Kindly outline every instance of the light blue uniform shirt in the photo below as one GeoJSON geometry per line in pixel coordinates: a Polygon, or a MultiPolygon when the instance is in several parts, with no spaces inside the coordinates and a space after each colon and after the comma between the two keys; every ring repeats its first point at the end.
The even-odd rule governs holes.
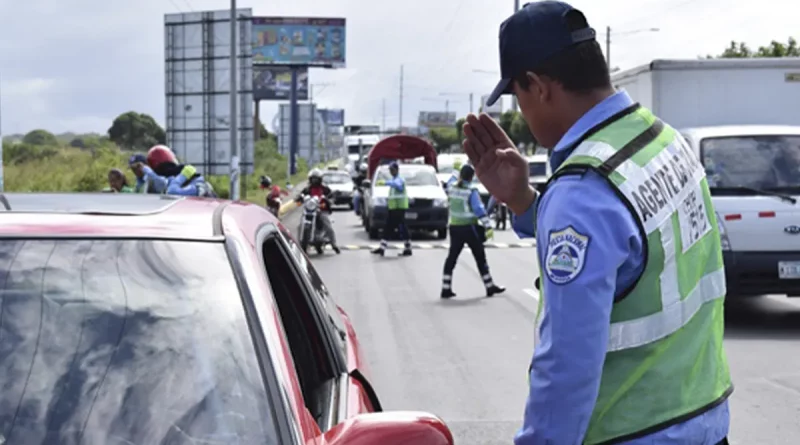
{"type": "Polygon", "coordinates": [[[398,175],[390,179],[385,181],[385,184],[399,192],[403,192],[405,188],[405,182],[403,178],[398,174],[398,175]]]}
{"type": "Polygon", "coordinates": [[[143,166],[144,176],[150,183],[150,187],[157,193],[165,193],[169,195],[192,196],[198,196],[199,191],[198,186],[198,181],[203,180],[201,176],[187,184],[185,187],[180,186],[188,179],[182,174],[169,178],[157,174],[148,166],[143,166]]]}
{"type": "MultiPolygon", "coordinates": [[[[545,272],[540,284],[546,295],[539,334],[539,343],[534,352],[530,376],[530,390],[525,410],[523,425],[514,440],[516,445],[580,445],[584,438],[598,395],[610,329],[610,317],[615,295],[631,286],[644,270],[644,242],[634,217],[612,189],[609,183],[596,172],[590,171],[582,175],[566,175],[551,183],[537,210],[535,202],[525,213],[514,219],[514,229],[520,237],[536,237],[538,258],[543,265],[550,234],[570,227],[588,239],[583,266],[571,280],[557,285],[545,272]]],[[[715,445],[727,436],[730,421],[729,406],[727,401],[704,414],[641,438],[626,442],[625,445],[715,445]]],[[[573,125],[555,147],[549,160],[554,173],[571,152],[566,149],[593,127],[633,104],[626,92],[618,92],[594,107],[573,125]]]]}

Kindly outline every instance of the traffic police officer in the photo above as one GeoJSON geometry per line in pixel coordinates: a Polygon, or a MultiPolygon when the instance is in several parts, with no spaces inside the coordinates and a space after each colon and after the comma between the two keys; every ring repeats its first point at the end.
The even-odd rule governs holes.
{"type": "Polygon", "coordinates": [[[392,178],[385,181],[378,181],[378,185],[385,185],[389,186],[389,194],[387,199],[388,213],[386,223],[382,232],[382,238],[380,247],[372,251],[373,254],[378,254],[383,256],[388,247],[387,236],[393,234],[396,229],[405,243],[405,247],[402,253],[403,256],[412,256],[410,236],[405,223],[405,213],[409,206],[409,201],[407,193],[405,181],[399,174],[399,164],[395,161],[390,163],[389,170],[392,178]]]}
{"type": "Polygon", "coordinates": [[[452,274],[459,256],[465,244],[469,246],[475,260],[486,290],[487,298],[503,292],[506,288],[495,285],[489,270],[483,243],[492,236],[493,232],[490,226],[490,222],[482,203],[478,191],[472,184],[475,172],[471,165],[464,165],[460,170],[459,180],[449,188],[450,219],[449,223],[450,243],[449,252],[445,262],[442,283],[441,298],[448,299],[456,296],[452,289],[452,274]]]}
{"type": "Polygon", "coordinates": [[[550,160],[554,173],[541,197],[527,184],[528,165],[501,128],[489,116],[467,116],[464,146],[482,183],[517,215],[514,228],[521,234],[536,237],[541,282],[533,359],[529,371],[530,389],[523,425],[515,438],[516,445],[563,444],[726,444],[730,420],[728,398],[733,389],[723,345],[725,279],[718,226],[703,168],[678,132],[611,86],[605,58],[583,13],[560,1],[530,2],[500,26],[500,60],[502,79],[486,103],[491,106],[501,94],[514,94],[533,135],[543,146],[552,148],[550,160]]]}

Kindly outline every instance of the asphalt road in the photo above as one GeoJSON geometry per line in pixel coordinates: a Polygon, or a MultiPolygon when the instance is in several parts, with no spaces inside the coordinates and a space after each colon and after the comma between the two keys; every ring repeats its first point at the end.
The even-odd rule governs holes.
{"type": "MultiPolygon", "coordinates": [[[[463,252],[453,277],[457,298],[446,302],[439,299],[441,276],[446,250],[428,246],[442,243],[433,237],[417,236],[413,258],[396,257],[398,250],[378,259],[365,250],[344,251],[338,256],[331,252],[311,258],[338,302],[350,315],[365,351],[374,385],[386,410],[414,409],[432,412],[442,417],[453,431],[458,445],[510,444],[522,416],[527,389],[527,369],[532,352],[533,322],[538,296],[531,283],[536,276],[534,248],[489,248],[488,260],[496,282],[509,288],[506,294],[489,299],[484,297],[482,283],[468,249],[463,252]]],[[[796,445],[800,436],[800,299],[769,296],[761,298],[727,302],[726,346],[736,388],[732,400],[731,444],[796,445]]],[[[334,220],[340,245],[356,246],[372,245],[352,211],[335,212],[334,220]]],[[[496,241],[506,245],[520,240],[511,232],[497,232],[496,241]]],[[[291,217],[285,221],[293,230],[296,223],[291,217]]]]}

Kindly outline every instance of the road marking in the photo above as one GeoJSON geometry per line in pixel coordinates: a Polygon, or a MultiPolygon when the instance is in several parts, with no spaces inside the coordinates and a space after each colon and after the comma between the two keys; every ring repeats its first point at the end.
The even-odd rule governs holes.
{"type": "Polygon", "coordinates": [[[522,290],[532,298],[538,302],[539,300],[539,293],[534,289],[528,288],[526,288],[522,290]]]}
{"type": "MultiPolygon", "coordinates": [[[[535,247],[535,242],[507,243],[495,243],[489,242],[484,244],[485,248],[490,249],[507,249],[530,248],[535,247]]],[[[449,243],[424,243],[416,242],[411,244],[413,249],[420,249],[429,250],[434,249],[445,250],[449,249],[449,243]]],[[[374,250],[380,246],[377,244],[349,244],[340,246],[341,250],[347,251],[370,250],[374,250]]],[[[387,245],[387,250],[399,250],[404,249],[404,243],[398,243],[394,242],[387,245]]],[[[325,248],[331,250],[330,245],[325,248]]]]}

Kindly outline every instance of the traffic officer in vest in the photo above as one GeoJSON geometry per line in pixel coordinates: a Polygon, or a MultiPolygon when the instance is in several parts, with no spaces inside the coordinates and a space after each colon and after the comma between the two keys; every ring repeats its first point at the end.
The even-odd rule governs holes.
{"type": "Polygon", "coordinates": [[[486,102],[491,106],[501,94],[514,94],[533,136],[549,149],[553,175],[541,197],[528,184],[528,164],[501,128],[487,114],[467,116],[464,146],[482,183],[517,216],[514,225],[518,234],[536,237],[540,282],[533,357],[529,370],[530,389],[522,427],[515,438],[516,445],[675,444],[711,445],[726,444],[730,420],[728,399],[733,389],[723,345],[723,304],[726,291],[719,232],[703,167],[677,131],[612,86],[603,53],[583,14],[564,2],[544,1],[529,3],[500,25],[501,81],[486,102]]]}
{"type": "Polygon", "coordinates": [[[483,242],[493,237],[490,221],[484,208],[478,191],[472,184],[475,172],[471,165],[465,165],[461,168],[458,182],[452,185],[448,190],[450,209],[450,219],[449,223],[450,241],[449,252],[445,262],[442,283],[441,298],[448,299],[456,296],[452,289],[452,274],[459,256],[465,244],[470,248],[482,277],[487,297],[504,292],[505,288],[494,284],[488,265],[483,242]]]}
{"type": "Polygon", "coordinates": [[[412,256],[410,236],[405,223],[405,213],[409,206],[409,200],[407,194],[406,185],[404,180],[399,174],[399,165],[396,161],[390,162],[389,171],[392,178],[386,181],[380,180],[376,184],[389,186],[389,194],[387,199],[388,213],[386,222],[382,232],[382,238],[380,247],[372,251],[373,254],[377,254],[383,256],[388,246],[387,238],[397,230],[405,243],[405,247],[402,253],[403,256],[412,256]]]}

